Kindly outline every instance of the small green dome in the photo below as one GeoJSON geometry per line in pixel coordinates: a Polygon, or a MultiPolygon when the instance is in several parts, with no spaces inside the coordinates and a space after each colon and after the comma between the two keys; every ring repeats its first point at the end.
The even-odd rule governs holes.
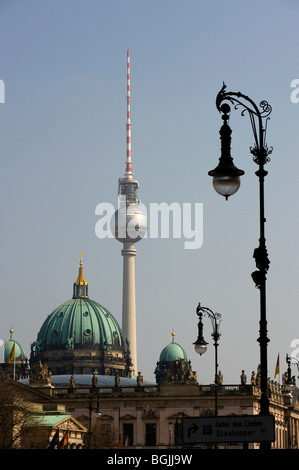
{"type": "Polygon", "coordinates": [[[178,344],[174,340],[175,333],[173,331],[172,336],[172,342],[163,349],[161,353],[154,372],[156,377],[157,384],[162,384],[165,380],[166,382],[181,383],[186,383],[193,380],[194,376],[191,367],[191,362],[187,360],[187,355],[183,347],[178,344]]]}
{"type": "Polygon", "coordinates": [[[4,342],[1,347],[2,351],[1,352],[1,361],[2,359],[4,363],[7,363],[9,358],[12,351],[13,346],[15,345],[15,352],[14,359],[16,363],[25,362],[26,360],[26,356],[23,347],[15,340],[12,337],[13,330],[10,330],[11,335],[10,339],[4,342]]]}
{"type": "Polygon", "coordinates": [[[44,322],[38,334],[36,342],[36,348],[37,352],[49,350],[64,349],[70,349],[84,346],[99,345],[101,349],[105,349],[118,341],[119,346],[123,346],[124,342],[122,332],[118,323],[111,313],[104,307],[98,303],[88,298],[79,297],[68,300],[54,310],[47,318],[44,322]]]}
{"type": "Polygon", "coordinates": [[[173,341],[164,348],[161,353],[159,361],[162,362],[172,362],[177,360],[182,359],[186,362],[187,360],[187,356],[185,351],[178,343],[174,342],[174,333],[172,334],[173,338],[173,341]]]}

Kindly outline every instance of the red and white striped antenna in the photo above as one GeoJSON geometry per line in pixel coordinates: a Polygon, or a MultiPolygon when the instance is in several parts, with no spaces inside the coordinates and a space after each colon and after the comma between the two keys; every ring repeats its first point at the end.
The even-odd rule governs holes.
{"type": "Polygon", "coordinates": [[[131,153],[131,130],[130,109],[130,52],[128,49],[127,54],[127,114],[126,135],[127,152],[126,161],[126,171],[125,175],[126,179],[131,180],[132,178],[132,174],[131,153]]]}

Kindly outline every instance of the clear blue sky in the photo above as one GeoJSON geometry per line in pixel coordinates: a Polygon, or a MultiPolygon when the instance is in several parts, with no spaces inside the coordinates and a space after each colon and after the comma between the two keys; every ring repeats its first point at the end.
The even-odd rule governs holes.
{"type": "Polygon", "coordinates": [[[133,171],[140,184],[139,197],[146,206],[154,202],[202,203],[204,208],[203,245],[199,250],[186,250],[182,239],[146,239],[137,244],[136,271],[138,346],[138,368],[146,378],[151,379],[161,351],[171,340],[171,331],[176,331],[176,341],[184,347],[201,384],[214,381],[214,354],[210,323],[205,320],[204,333],[209,345],[208,352],[200,358],[192,349],[197,336],[197,301],[222,314],[219,365],[226,383],[238,383],[243,368],[249,379],[259,362],[259,291],[255,288],[250,275],[256,268],[252,255],[259,238],[257,169],[249,151],[253,138],[248,117],[235,110],[231,113],[232,153],[236,164],[245,171],[239,192],[227,202],[214,192],[208,171],[216,166],[220,153],[219,131],[221,120],[215,106],[215,98],[224,80],[229,90],[242,92],[258,103],[266,99],[274,108],[268,126],[267,143],[274,148],[266,180],[266,234],[270,265],[267,290],[269,344],[268,348],[269,376],[273,379],[277,354],[281,355],[282,373],[286,369],[285,353],[292,354],[291,342],[299,338],[298,301],[298,203],[299,105],[291,101],[291,81],[299,77],[298,55],[299,47],[298,17],[299,7],[295,0],[235,1],[164,0],[160,1],[28,0],[2,0],[0,6],[0,78],[5,84],[5,104],[0,104],[1,212],[1,291],[0,338],[7,340],[11,326],[27,354],[45,318],[60,304],[72,297],[72,284],[77,276],[80,249],[84,252],[84,266],[90,297],[102,304],[121,322],[122,262],[120,242],[110,239],[99,240],[95,234],[95,208],[101,201],[117,205],[117,179],[123,175],[126,150],[126,50],[131,52],[131,106],[133,171]]]}

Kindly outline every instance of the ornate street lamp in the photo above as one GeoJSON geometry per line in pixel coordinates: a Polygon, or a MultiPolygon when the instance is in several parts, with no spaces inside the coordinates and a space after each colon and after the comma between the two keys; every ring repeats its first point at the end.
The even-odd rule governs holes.
{"type": "Polygon", "coordinates": [[[268,149],[266,142],[266,125],[272,109],[266,100],[260,103],[261,111],[257,106],[250,98],[239,92],[226,92],[226,86],[224,83],[222,88],[218,94],[216,100],[216,106],[220,113],[222,113],[223,124],[220,131],[221,141],[221,155],[218,166],[207,174],[213,177],[213,184],[216,191],[227,199],[239,189],[240,183],[240,177],[245,172],[236,168],[230,154],[231,130],[228,124],[230,108],[228,102],[232,103],[235,109],[242,107],[242,116],[248,112],[254,136],[255,144],[250,149],[254,162],[258,165],[259,169],[255,172],[259,179],[259,199],[260,221],[260,231],[259,246],[254,251],[253,257],[254,257],[258,271],[252,272],[252,278],[260,292],[260,335],[258,339],[260,346],[261,384],[260,415],[269,415],[269,400],[267,394],[267,345],[269,341],[267,334],[266,307],[266,275],[270,264],[267,253],[265,235],[264,194],[264,179],[267,174],[263,166],[270,160],[268,155],[272,152],[272,148],[268,149]]]}
{"type": "Polygon", "coordinates": [[[204,340],[203,333],[203,326],[202,319],[204,315],[210,318],[212,325],[212,336],[214,340],[215,354],[215,416],[219,415],[218,414],[218,345],[218,341],[221,335],[219,331],[219,328],[221,320],[221,313],[215,313],[210,309],[206,307],[202,307],[199,302],[196,311],[199,319],[198,326],[198,338],[194,344],[196,352],[201,355],[206,352],[208,343],[204,340]]]}

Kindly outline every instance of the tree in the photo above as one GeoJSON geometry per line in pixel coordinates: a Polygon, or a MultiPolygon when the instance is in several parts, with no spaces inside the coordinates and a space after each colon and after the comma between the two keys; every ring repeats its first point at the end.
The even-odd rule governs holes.
{"type": "MultiPolygon", "coordinates": [[[[118,433],[116,429],[110,424],[104,424],[99,421],[94,424],[91,430],[90,443],[90,448],[95,449],[105,448],[108,449],[116,448],[118,441],[118,433]]],[[[87,449],[89,442],[88,444],[89,437],[87,432],[84,440],[86,440],[85,446],[87,449]]]]}
{"type": "Polygon", "coordinates": [[[32,448],[45,448],[49,440],[48,430],[40,426],[40,418],[30,405],[24,398],[16,382],[8,380],[0,384],[0,449],[32,448]]]}

